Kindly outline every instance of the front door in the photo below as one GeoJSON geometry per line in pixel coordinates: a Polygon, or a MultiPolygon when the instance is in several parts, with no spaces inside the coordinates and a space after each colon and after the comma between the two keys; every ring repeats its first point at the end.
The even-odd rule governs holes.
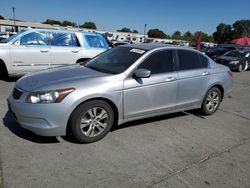
{"type": "Polygon", "coordinates": [[[175,72],[173,50],[162,50],[153,53],[142,62],[138,67],[138,69],[141,68],[147,69],[151,71],[151,76],[148,78],[136,78],[133,76],[128,77],[124,82],[124,119],[135,119],[141,117],[147,116],[151,116],[157,114],[162,114],[175,109],[176,101],[177,85],[177,72],[175,72]]]}
{"type": "Polygon", "coordinates": [[[50,64],[50,48],[46,34],[36,31],[35,32],[31,32],[25,35],[21,36],[21,38],[12,44],[11,49],[10,47],[11,60],[13,68],[14,71],[20,73],[25,73],[43,69],[48,68],[49,68],[50,64]]]}

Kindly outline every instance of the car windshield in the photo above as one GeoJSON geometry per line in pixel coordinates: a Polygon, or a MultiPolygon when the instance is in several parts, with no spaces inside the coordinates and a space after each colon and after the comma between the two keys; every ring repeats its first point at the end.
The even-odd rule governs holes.
{"type": "Polygon", "coordinates": [[[15,34],[10,37],[5,39],[4,41],[3,39],[3,43],[7,43],[17,36],[26,31],[24,30],[22,31],[21,31],[15,34]]]}
{"type": "Polygon", "coordinates": [[[102,72],[114,74],[118,74],[123,72],[128,68],[146,52],[146,50],[139,49],[130,47],[116,47],[114,48],[109,50],[105,52],[93,59],[86,63],[85,66],[92,69],[102,72]]]}
{"type": "Polygon", "coordinates": [[[243,51],[233,50],[234,51],[230,51],[225,54],[225,56],[236,57],[245,57],[245,56],[247,52],[243,51]]]}

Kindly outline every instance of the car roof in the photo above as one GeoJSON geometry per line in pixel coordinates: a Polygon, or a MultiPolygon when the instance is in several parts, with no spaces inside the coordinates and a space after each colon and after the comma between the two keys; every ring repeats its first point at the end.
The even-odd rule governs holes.
{"type": "Polygon", "coordinates": [[[154,49],[163,48],[167,48],[182,49],[187,50],[194,51],[199,53],[200,52],[192,48],[183,46],[171,45],[171,44],[155,43],[140,43],[138,44],[128,44],[120,46],[121,47],[129,47],[136,48],[144,50],[150,51],[154,49]]]}
{"type": "Polygon", "coordinates": [[[30,32],[31,31],[45,31],[58,32],[62,32],[75,33],[79,33],[91,35],[100,35],[100,33],[94,32],[82,31],[78,31],[63,29],[28,29],[30,30],[26,30],[30,32]]]}
{"type": "Polygon", "coordinates": [[[123,45],[123,47],[129,47],[142,49],[150,51],[150,50],[158,48],[167,47],[177,47],[173,45],[172,45],[157,43],[142,43],[138,44],[131,44],[123,45]]]}

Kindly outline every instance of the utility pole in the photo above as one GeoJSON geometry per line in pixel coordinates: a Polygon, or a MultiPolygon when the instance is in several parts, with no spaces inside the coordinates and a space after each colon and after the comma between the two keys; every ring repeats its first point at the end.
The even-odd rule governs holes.
{"type": "Polygon", "coordinates": [[[15,13],[15,7],[12,7],[13,12],[13,16],[14,26],[14,33],[16,29],[15,13]]]}
{"type": "Polygon", "coordinates": [[[144,44],[146,41],[146,30],[147,24],[145,24],[144,27],[144,44]]]}

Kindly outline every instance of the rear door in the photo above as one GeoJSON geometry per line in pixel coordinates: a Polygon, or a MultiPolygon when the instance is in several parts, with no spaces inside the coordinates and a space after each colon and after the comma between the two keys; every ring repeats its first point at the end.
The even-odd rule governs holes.
{"type": "Polygon", "coordinates": [[[63,65],[74,64],[78,61],[77,60],[81,58],[81,49],[80,44],[75,34],[76,33],[71,32],[53,31],[50,36],[51,44],[51,66],[58,66],[63,65]]]}
{"type": "Polygon", "coordinates": [[[173,50],[161,50],[152,54],[141,63],[138,67],[138,69],[141,68],[147,69],[151,71],[151,76],[148,78],[136,78],[133,76],[128,77],[124,82],[124,119],[131,119],[146,116],[150,116],[156,114],[164,113],[175,109],[176,102],[177,84],[177,73],[175,70],[173,50]]]}
{"type": "Polygon", "coordinates": [[[195,106],[200,104],[208,88],[209,81],[210,77],[209,67],[209,63],[208,59],[204,56],[198,53],[191,50],[182,49],[179,49],[175,52],[177,52],[178,66],[178,85],[177,104],[177,108],[181,108],[180,109],[192,106],[195,106]]]}

